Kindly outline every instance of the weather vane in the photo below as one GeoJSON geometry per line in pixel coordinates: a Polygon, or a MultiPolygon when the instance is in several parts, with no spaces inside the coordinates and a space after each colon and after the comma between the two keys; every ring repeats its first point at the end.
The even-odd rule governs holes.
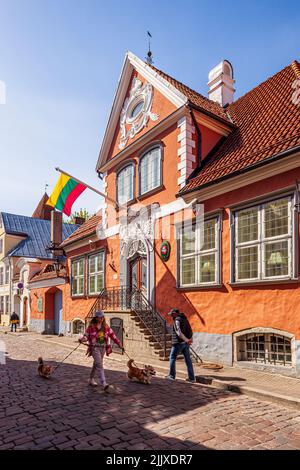
{"type": "Polygon", "coordinates": [[[149,40],[149,46],[147,55],[146,60],[149,65],[152,65],[153,63],[153,55],[151,49],[151,40],[152,36],[150,32],[148,30],[147,33],[149,40]]]}

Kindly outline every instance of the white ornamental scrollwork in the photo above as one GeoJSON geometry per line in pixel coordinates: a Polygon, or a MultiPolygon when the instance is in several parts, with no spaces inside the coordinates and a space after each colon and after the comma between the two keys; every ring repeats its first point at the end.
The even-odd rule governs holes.
{"type": "Polygon", "coordinates": [[[153,250],[154,230],[154,224],[151,217],[146,220],[136,220],[128,224],[120,224],[120,229],[121,251],[121,255],[124,255],[129,244],[130,244],[134,241],[140,241],[145,245],[143,246],[147,245],[151,251],[153,250]]]}
{"type": "Polygon", "coordinates": [[[123,149],[127,143],[129,138],[133,138],[148,122],[149,118],[154,122],[158,119],[159,115],[151,112],[152,103],[153,101],[153,86],[147,82],[143,85],[140,79],[134,78],[129,97],[125,100],[120,117],[120,122],[121,136],[118,148],[123,149]],[[140,103],[143,103],[142,109],[135,118],[131,118],[130,114],[136,105],[140,103]],[[126,131],[126,124],[130,125],[128,131],[126,131]]]}
{"type": "Polygon", "coordinates": [[[135,240],[131,242],[131,243],[128,250],[127,258],[131,258],[132,257],[136,254],[145,255],[147,254],[147,250],[145,245],[143,241],[141,240],[135,240]]]}

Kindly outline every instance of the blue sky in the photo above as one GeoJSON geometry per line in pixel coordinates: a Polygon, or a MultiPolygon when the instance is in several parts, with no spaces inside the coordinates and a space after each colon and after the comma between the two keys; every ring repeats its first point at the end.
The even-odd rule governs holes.
{"type": "MultiPolygon", "coordinates": [[[[167,0],[143,2],[139,1],[99,0],[0,0],[0,80],[5,82],[7,91],[6,104],[0,106],[0,210],[27,215],[31,215],[44,190],[45,182],[49,184],[48,192],[53,189],[58,175],[53,168],[59,166],[101,189],[100,181],[94,172],[97,158],[125,53],[129,49],[143,59],[147,51],[147,30],[151,31],[155,65],[203,94],[207,93],[207,77],[209,70],[224,58],[230,60],[234,68],[237,98],[288,64],[294,59],[300,60],[300,7],[298,1],[235,1],[167,0]]],[[[101,198],[87,189],[73,207],[75,211],[84,206],[92,213],[100,206],[101,198]]]]}

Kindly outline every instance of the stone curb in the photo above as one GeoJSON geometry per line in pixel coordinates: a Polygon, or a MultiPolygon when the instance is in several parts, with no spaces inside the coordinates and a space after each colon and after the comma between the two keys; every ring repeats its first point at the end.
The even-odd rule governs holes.
{"type": "Polygon", "coordinates": [[[201,383],[213,386],[220,389],[227,390],[234,393],[242,394],[277,404],[298,410],[300,410],[300,399],[286,395],[277,394],[276,392],[271,392],[260,389],[255,387],[241,386],[237,385],[233,383],[227,383],[221,380],[217,379],[207,376],[205,377],[197,376],[197,381],[201,383]]]}

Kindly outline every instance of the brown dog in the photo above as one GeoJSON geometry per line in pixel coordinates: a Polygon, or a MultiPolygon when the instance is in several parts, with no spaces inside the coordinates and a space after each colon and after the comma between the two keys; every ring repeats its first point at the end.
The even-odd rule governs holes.
{"type": "Polygon", "coordinates": [[[138,380],[141,383],[146,384],[150,384],[152,376],[157,374],[154,368],[150,365],[145,365],[143,369],[133,366],[134,359],[130,359],[127,363],[127,365],[129,369],[127,373],[128,378],[131,380],[134,378],[138,380]]]}
{"type": "Polygon", "coordinates": [[[49,379],[52,371],[53,371],[53,367],[45,364],[41,356],[38,359],[38,373],[40,376],[41,377],[49,379]]]}

